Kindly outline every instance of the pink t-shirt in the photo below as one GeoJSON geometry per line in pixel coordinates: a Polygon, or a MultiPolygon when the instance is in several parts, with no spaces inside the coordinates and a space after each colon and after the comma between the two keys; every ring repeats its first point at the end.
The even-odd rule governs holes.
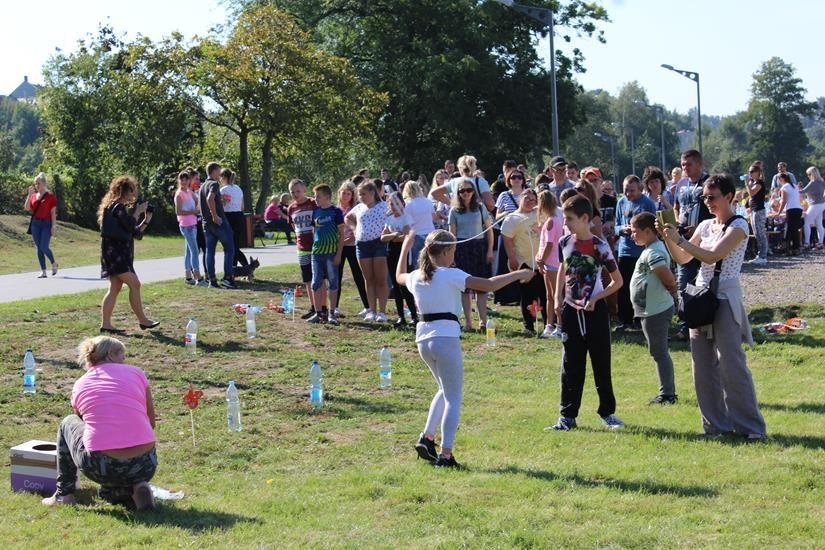
{"type": "Polygon", "coordinates": [[[561,237],[562,237],[564,224],[563,219],[557,212],[556,216],[547,220],[544,224],[540,233],[539,250],[543,250],[546,244],[549,244],[551,252],[545,263],[545,269],[558,270],[560,264],[558,250],[558,244],[561,237]]]}
{"type": "MultiPolygon", "coordinates": [[[[179,189],[175,192],[175,200],[177,201],[178,196],[181,196],[181,202],[182,210],[190,211],[197,210],[197,204],[196,202],[195,193],[191,191],[183,191],[179,189]]],[[[197,224],[197,215],[178,215],[177,218],[180,227],[187,227],[197,224]]]]}
{"type": "Polygon", "coordinates": [[[156,441],[155,435],[150,423],[147,412],[146,392],[149,384],[145,373],[139,368],[124,364],[104,363],[90,368],[73,386],[71,404],[81,415],[85,424],[83,439],[86,451],[98,451],[127,448],[156,441]]]}

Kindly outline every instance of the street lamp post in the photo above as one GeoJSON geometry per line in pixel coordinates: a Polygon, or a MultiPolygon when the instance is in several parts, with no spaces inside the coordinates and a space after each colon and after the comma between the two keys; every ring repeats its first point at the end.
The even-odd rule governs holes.
{"type": "Polygon", "coordinates": [[[530,6],[519,4],[511,0],[494,0],[494,1],[518,11],[547,26],[549,33],[550,61],[551,67],[551,122],[552,142],[553,156],[559,155],[559,139],[556,70],[554,40],[554,22],[553,11],[550,9],[530,6]]]}
{"type": "Polygon", "coordinates": [[[617,168],[616,164],[615,153],[615,143],[612,137],[608,135],[603,134],[599,132],[594,132],[594,136],[610,144],[611,154],[612,167],[613,171],[613,179],[618,178],[617,168]]]}
{"type": "Polygon", "coordinates": [[[662,64],[661,67],[677,73],[695,82],[697,91],[697,120],[698,142],[700,154],[703,153],[702,141],[701,114],[700,82],[699,73],[675,68],[671,65],[667,64],[662,64]]]}

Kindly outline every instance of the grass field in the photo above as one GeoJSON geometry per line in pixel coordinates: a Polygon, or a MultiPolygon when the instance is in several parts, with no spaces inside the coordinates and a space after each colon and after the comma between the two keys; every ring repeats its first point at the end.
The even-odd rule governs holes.
{"type": "MultiPolygon", "coordinates": [[[[157,512],[136,514],[96,499],[94,483],[84,480],[77,508],[46,509],[35,495],[11,493],[7,483],[0,487],[0,538],[10,547],[51,545],[229,547],[579,547],[817,547],[825,538],[825,369],[821,358],[825,337],[825,309],[820,303],[790,310],[776,305],[755,310],[751,317],[763,322],[797,312],[810,321],[810,329],[793,335],[771,337],[747,353],[771,439],[753,445],[730,439],[706,441],[698,437],[700,421],[691,379],[688,346],[673,343],[679,405],[664,407],[646,404],[658,389],[655,370],[638,333],[613,341],[614,387],[626,429],[610,433],[600,426],[592,377],[588,376],[578,430],[564,434],[542,431],[558,417],[560,343],[519,337],[516,308],[498,308],[499,346],[488,349],[479,333],[464,337],[465,367],[464,405],[455,451],[467,471],[439,471],[416,459],[411,447],[422,427],[435,384],[415,350],[412,333],[353,321],[360,304],[349,286],[341,305],[348,315],[341,327],[311,326],[268,310],[259,315],[259,339],[245,339],[243,320],[229,308],[235,302],[266,303],[281,287],[298,279],[297,266],[260,270],[255,290],[217,291],[169,283],[143,286],[150,316],[163,321],[160,332],[140,332],[123,298],[116,311],[116,325],[131,328],[125,340],[129,361],[147,370],[161,417],[157,431],[160,464],[154,484],[186,492],[185,500],[161,504],[157,512]],[[317,358],[324,369],[328,402],[322,412],[313,415],[306,398],[310,359],[317,358]],[[227,433],[223,393],[228,379],[236,380],[242,396],[244,432],[227,433]],[[183,394],[189,381],[207,394],[196,414],[198,446],[193,448],[183,394]],[[378,350],[386,342],[394,356],[393,387],[383,391],[378,388],[378,350]],[[200,352],[194,359],[183,352],[183,330],[188,315],[199,317],[200,352]]],[[[98,327],[99,292],[0,305],[0,416],[0,440],[5,448],[33,438],[53,439],[61,417],[69,413],[70,385],[83,373],[74,365],[74,346],[98,327]],[[25,347],[33,346],[40,367],[38,395],[23,397],[19,369],[25,347]]],[[[0,472],[8,474],[7,454],[0,472]]]]}

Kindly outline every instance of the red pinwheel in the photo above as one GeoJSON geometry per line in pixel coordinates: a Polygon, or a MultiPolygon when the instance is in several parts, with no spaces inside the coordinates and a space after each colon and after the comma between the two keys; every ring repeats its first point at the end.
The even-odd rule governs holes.
{"type": "Polygon", "coordinates": [[[197,408],[199,404],[199,399],[204,396],[204,392],[199,390],[195,390],[190,382],[188,392],[184,395],[183,402],[188,408],[193,410],[197,408]]]}
{"type": "Polygon", "coordinates": [[[534,300],[531,305],[527,308],[530,313],[531,313],[532,317],[537,318],[543,309],[538,300],[534,300]]]}
{"type": "Polygon", "coordinates": [[[190,421],[191,425],[193,446],[196,446],[195,433],[194,416],[193,411],[199,406],[199,399],[204,396],[204,392],[200,390],[195,390],[190,382],[188,391],[184,395],[183,402],[188,407],[190,414],[190,421]]]}

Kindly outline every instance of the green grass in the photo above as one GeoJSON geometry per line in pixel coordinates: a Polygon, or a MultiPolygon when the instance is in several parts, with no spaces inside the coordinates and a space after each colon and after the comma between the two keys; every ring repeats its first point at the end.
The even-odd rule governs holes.
{"type": "MultiPolygon", "coordinates": [[[[170,283],[144,285],[144,298],[151,316],[164,321],[158,333],[140,332],[122,297],[115,323],[131,330],[125,340],[129,360],[148,372],[161,418],[157,430],[160,464],[154,484],[187,492],[185,500],[162,504],[155,513],[135,514],[96,499],[92,482],[84,480],[78,508],[45,509],[35,495],[11,493],[7,484],[0,488],[0,538],[10,546],[76,545],[117,546],[288,546],[409,547],[423,543],[447,547],[652,547],[656,546],[815,547],[825,538],[825,367],[821,360],[825,334],[825,311],[820,304],[795,309],[812,324],[808,331],[765,340],[747,354],[771,437],[768,442],[748,445],[734,440],[705,441],[697,437],[700,421],[691,380],[689,351],[685,343],[672,346],[680,404],[666,408],[646,405],[657,389],[655,369],[638,333],[613,342],[613,374],[619,414],[629,425],[621,432],[608,432],[600,426],[592,377],[588,376],[578,430],[568,433],[544,433],[557,416],[560,344],[514,335],[519,325],[515,308],[499,308],[499,347],[487,349],[480,334],[464,338],[466,392],[455,452],[468,471],[437,471],[416,459],[411,446],[422,427],[435,384],[417,354],[411,332],[360,324],[351,317],[361,306],[350,286],[341,305],[349,315],[341,327],[309,326],[268,310],[259,316],[260,339],[245,340],[243,322],[229,307],[234,302],[266,303],[282,285],[297,280],[297,266],[260,270],[256,291],[213,291],[170,283]],[[318,358],[325,372],[328,403],[321,413],[312,414],[306,397],[310,359],[318,358]],[[228,379],[236,380],[242,396],[244,432],[227,434],[223,394],[228,379]],[[193,448],[182,396],[189,381],[207,394],[196,414],[199,444],[193,448]],[[181,342],[187,315],[199,316],[201,347],[196,358],[186,356],[181,342]],[[393,388],[378,390],[378,350],[386,342],[394,353],[393,388]]],[[[0,305],[0,415],[0,440],[6,448],[32,438],[52,439],[61,417],[68,413],[71,383],[83,373],[73,365],[73,347],[98,325],[99,292],[0,305]],[[41,371],[37,396],[22,396],[19,369],[25,347],[34,347],[41,371]]],[[[775,306],[754,313],[762,321],[784,317],[790,310],[775,306]]],[[[7,457],[0,472],[8,474],[7,457]]]]}

